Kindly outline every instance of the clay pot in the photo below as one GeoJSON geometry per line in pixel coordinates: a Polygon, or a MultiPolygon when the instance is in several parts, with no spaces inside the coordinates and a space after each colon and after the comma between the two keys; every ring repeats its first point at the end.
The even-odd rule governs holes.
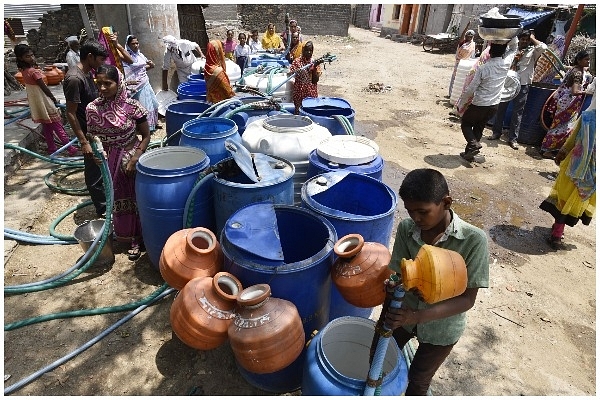
{"type": "Polygon", "coordinates": [[[191,279],[206,276],[211,277],[221,270],[223,263],[223,254],[220,246],[214,234],[208,229],[201,227],[179,230],[168,238],[163,248],[159,262],[159,266],[160,272],[164,280],[172,287],[180,291],[191,279]]]}
{"type": "Polygon", "coordinates": [[[431,304],[451,298],[462,294],[466,290],[467,282],[467,273],[465,261],[461,255],[454,251],[430,245],[423,245],[417,254],[414,260],[401,259],[401,271],[402,283],[406,291],[415,288],[419,290],[424,301],[431,304]]]}
{"type": "Polygon", "coordinates": [[[217,348],[227,340],[228,329],[233,320],[237,295],[243,290],[242,285],[237,278],[227,272],[219,272],[213,277],[202,277],[191,279],[179,293],[173,302],[170,311],[170,320],[173,331],[182,342],[193,348],[203,350],[209,350],[217,348]]]}
{"type": "Polygon", "coordinates": [[[353,306],[367,308],[378,306],[385,301],[385,291],[384,282],[393,272],[388,267],[391,257],[389,250],[382,244],[374,242],[365,242],[361,234],[349,234],[338,240],[334,246],[334,252],[338,257],[333,264],[331,272],[332,281],[344,299],[353,306]]]}
{"type": "Polygon", "coordinates": [[[271,293],[270,285],[264,284],[257,284],[247,288],[238,294],[237,302],[238,306],[236,316],[228,331],[230,343],[236,359],[240,366],[250,372],[259,374],[276,372],[290,365],[301,353],[305,344],[305,334],[300,316],[295,305],[287,300],[270,297],[271,293]]]}
{"type": "MultiPolygon", "coordinates": [[[[23,79],[22,72],[20,71],[18,71],[14,76],[17,81],[21,84],[24,85],[24,81],[23,79]]],[[[45,84],[48,85],[48,79],[45,74],[43,74],[42,79],[45,84]]]]}
{"type": "Polygon", "coordinates": [[[47,85],[57,85],[62,81],[64,77],[64,73],[54,65],[49,65],[45,66],[43,71],[45,76],[46,76],[48,82],[47,85]]]}

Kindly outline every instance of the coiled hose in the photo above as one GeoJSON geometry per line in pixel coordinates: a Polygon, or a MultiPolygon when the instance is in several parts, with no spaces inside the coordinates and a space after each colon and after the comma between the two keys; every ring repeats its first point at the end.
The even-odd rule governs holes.
{"type": "MultiPolygon", "coordinates": [[[[54,288],[72,280],[90,267],[95,262],[108,239],[112,219],[113,197],[113,188],[107,161],[103,154],[98,149],[98,139],[90,142],[95,155],[103,161],[100,167],[104,186],[106,193],[106,217],[103,228],[102,235],[96,238],[84,256],[73,266],[62,274],[42,281],[18,285],[4,287],[5,294],[10,293],[14,294],[34,292],[54,288]],[[87,258],[92,251],[94,253],[89,259],[87,258]]],[[[67,215],[62,215],[60,221],[67,215]]]]}

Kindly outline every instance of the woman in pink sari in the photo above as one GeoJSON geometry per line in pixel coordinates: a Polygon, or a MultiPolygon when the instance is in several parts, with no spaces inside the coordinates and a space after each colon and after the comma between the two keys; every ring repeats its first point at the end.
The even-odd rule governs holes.
{"type": "Polygon", "coordinates": [[[140,156],[145,152],[150,141],[150,134],[146,109],[136,100],[127,98],[125,79],[114,65],[101,65],[96,72],[96,82],[100,96],[86,107],[86,115],[88,134],[99,138],[107,155],[108,165],[112,180],[114,193],[113,214],[113,222],[114,230],[117,240],[130,242],[131,246],[128,256],[131,261],[135,261],[140,257],[143,246],[141,227],[137,206],[135,190],[135,181],[136,165],[140,156]],[[141,134],[141,140],[137,137],[141,134]]]}
{"type": "Polygon", "coordinates": [[[554,115],[550,126],[543,140],[540,151],[543,157],[552,159],[573,131],[579,117],[588,85],[592,82],[593,78],[591,74],[587,71],[590,61],[589,53],[585,50],[581,50],[575,57],[575,65],[565,76],[562,83],[552,96],[548,104],[548,111],[554,115]]]}

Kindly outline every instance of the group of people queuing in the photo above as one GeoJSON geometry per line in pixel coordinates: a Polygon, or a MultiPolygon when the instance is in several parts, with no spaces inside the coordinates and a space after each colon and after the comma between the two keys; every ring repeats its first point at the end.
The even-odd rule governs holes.
{"type": "MultiPolygon", "coordinates": [[[[550,213],[555,219],[551,234],[546,240],[553,249],[561,249],[565,225],[573,226],[579,221],[588,226],[595,211],[595,78],[589,73],[590,57],[588,50],[581,50],[576,54],[573,66],[567,71],[560,84],[545,103],[541,118],[547,113],[550,122],[540,148],[541,155],[545,158],[553,159],[560,168],[557,178],[548,198],[541,203],[540,208],[550,213]],[[587,110],[583,110],[584,96],[592,96],[591,104],[587,110]]],[[[508,101],[502,101],[502,94],[509,71],[516,71],[520,87],[512,101],[513,108],[508,131],[508,143],[514,150],[519,148],[517,141],[529,90],[534,78],[548,82],[549,77],[554,78],[556,71],[538,63],[544,51],[555,57],[564,51],[564,37],[558,36],[549,38],[550,45],[536,39],[533,31],[526,30],[506,44],[491,41],[467,76],[464,89],[456,104],[456,109],[461,118],[461,129],[467,144],[460,156],[471,163],[480,151],[483,131],[488,121],[495,117],[489,140],[497,140],[501,138],[508,101]]]]}

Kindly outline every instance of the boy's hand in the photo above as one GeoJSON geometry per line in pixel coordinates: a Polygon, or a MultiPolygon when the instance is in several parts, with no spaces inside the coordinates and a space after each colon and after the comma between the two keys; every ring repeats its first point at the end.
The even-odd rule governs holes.
{"type": "Polygon", "coordinates": [[[393,330],[405,325],[414,325],[419,323],[419,319],[418,310],[414,310],[407,308],[405,308],[404,305],[400,308],[389,307],[389,308],[385,316],[385,326],[393,330]]]}

